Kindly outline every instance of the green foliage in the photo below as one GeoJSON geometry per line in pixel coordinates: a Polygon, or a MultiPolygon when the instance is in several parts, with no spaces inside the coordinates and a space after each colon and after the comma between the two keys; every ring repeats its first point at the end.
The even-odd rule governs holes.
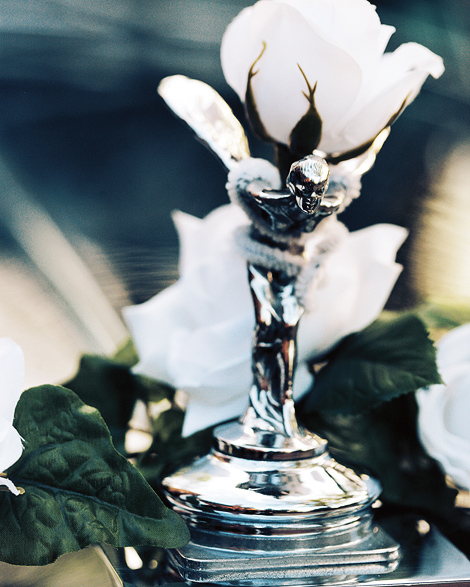
{"type": "Polygon", "coordinates": [[[391,399],[441,381],[436,365],[435,350],[424,325],[420,319],[410,314],[383,316],[361,332],[348,337],[329,355],[327,364],[317,373],[313,391],[305,400],[302,409],[307,411],[333,412],[347,414],[355,414],[367,411],[391,399]]]}
{"type": "Polygon", "coordinates": [[[382,500],[394,504],[448,515],[453,509],[457,492],[446,485],[445,478],[435,462],[425,453],[419,441],[416,430],[417,408],[414,394],[407,394],[385,403],[364,414],[348,415],[298,411],[298,415],[306,426],[328,440],[332,451],[341,462],[349,462],[356,466],[361,466],[371,471],[383,484],[382,500]]]}
{"type": "MultiPolygon", "coordinates": [[[[85,355],[81,358],[78,371],[72,380],[63,385],[75,392],[84,403],[98,409],[110,430],[115,446],[120,452],[124,454],[124,439],[136,400],[140,399],[146,402],[152,401],[157,402],[163,399],[173,400],[174,389],[164,384],[148,378],[134,375],[126,364],[97,355],[85,355]]],[[[129,358],[128,347],[124,347],[128,350],[123,351],[129,358]]]]}
{"type": "MultiPolygon", "coordinates": [[[[165,440],[158,434],[154,435],[154,440],[151,447],[139,460],[136,465],[147,480],[152,486],[157,487],[164,477],[174,469],[187,464],[195,458],[207,454],[210,450],[212,443],[212,436],[213,428],[207,428],[183,439],[178,432],[165,440]]],[[[166,415],[167,422],[170,418],[175,418],[175,414],[169,411],[166,415]]]]}
{"type": "Polygon", "coordinates": [[[60,555],[81,549],[92,543],[103,542],[115,546],[150,545],[167,548],[183,546],[189,539],[188,530],[180,518],[173,512],[166,508],[138,471],[114,449],[106,426],[98,411],[86,405],[69,389],[47,385],[24,391],[16,408],[14,425],[25,441],[25,450],[19,461],[9,469],[8,476],[16,485],[25,488],[25,494],[17,497],[5,492],[0,497],[0,513],[5,540],[0,542],[0,559],[11,564],[28,565],[41,565],[51,563],[60,555]]]}
{"type": "Polygon", "coordinates": [[[363,331],[348,337],[327,357],[328,363],[317,373],[313,391],[298,405],[297,414],[304,425],[328,440],[332,451],[340,461],[367,468],[382,481],[384,490],[381,499],[393,504],[447,514],[453,510],[456,492],[447,487],[444,476],[436,464],[424,451],[417,436],[417,407],[413,391],[441,381],[435,361],[435,350],[422,321],[412,313],[400,314],[385,312],[381,317],[363,331]]]}
{"type": "Polygon", "coordinates": [[[136,400],[141,393],[136,380],[127,366],[101,356],[89,355],[83,355],[80,361],[78,372],[73,379],[63,385],[76,393],[84,403],[98,409],[110,430],[116,447],[121,453],[123,450],[124,434],[136,400]]]}

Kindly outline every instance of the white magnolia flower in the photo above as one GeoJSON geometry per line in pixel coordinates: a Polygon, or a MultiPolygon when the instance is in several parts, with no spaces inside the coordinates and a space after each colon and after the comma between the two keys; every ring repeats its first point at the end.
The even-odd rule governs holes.
{"type": "MultiPolygon", "coordinates": [[[[15,408],[23,389],[25,371],[24,356],[20,347],[10,339],[0,337],[0,472],[4,472],[20,458],[23,449],[21,436],[13,426],[15,408]]],[[[0,485],[7,486],[12,493],[18,496],[19,492],[11,481],[5,477],[0,476],[0,485]]]]}
{"type": "MultiPolygon", "coordinates": [[[[232,204],[215,210],[203,220],[178,212],[174,218],[181,239],[180,281],[143,304],[126,308],[124,312],[140,358],[136,371],[171,384],[187,393],[188,403],[183,433],[187,435],[199,429],[241,415],[247,406],[248,392],[252,382],[251,367],[251,347],[254,325],[254,309],[248,285],[246,263],[236,250],[233,237],[235,228],[249,222],[241,209],[232,204]]],[[[394,262],[396,252],[406,236],[405,229],[390,225],[378,225],[346,235],[345,242],[326,259],[319,284],[307,291],[306,310],[299,327],[299,367],[296,374],[294,389],[297,396],[308,389],[313,381],[305,365],[305,359],[324,354],[346,335],[362,329],[378,316],[402,268],[394,262]]]]}
{"type": "Polygon", "coordinates": [[[470,412],[470,323],[450,331],[437,343],[437,362],[444,384],[435,385],[417,392],[417,397],[419,408],[418,429],[421,442],[430,456],[437,460],[444,472],[449,475],[458,486],[470,492],[470,428],[469,424],[470,412]]]}
{"type": "Polygon", "coordinates": [[[268,135],[277,142],[289,145],[291,132],[309,108],[309,86],[314,91],[314,103],[323,123],[320,143],[317,148],[328,153],[348,151],[370,141],[380,133],[397,113],[414,99],[429,74],[436,78],[444,72],[442,59],[421,45],[414,43],[403,44],[392,53],[383,53],[395,28],[381,24],[374,7],[366,0],[261,0],[253,6],[243,9],[228,27],[223,38],[221,51],[222,67],[227,81],[245,102],[249,72],[253,65],[251,83],[254,98],[261,121],[268,135]]]}

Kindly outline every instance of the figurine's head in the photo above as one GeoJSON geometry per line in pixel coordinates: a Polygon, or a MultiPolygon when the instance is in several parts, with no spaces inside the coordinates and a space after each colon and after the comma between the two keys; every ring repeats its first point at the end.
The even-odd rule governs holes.
{"type": "Polygon", "coordinates": [[[287,180],[287,186],[289,190],[295,198],[298,206],[303,212],[310,214],[314,214],[320,204],[323,195],[328,188],[329,176],[329,167],[325,160],[315,155],[309,155],[304,158],[292,164],[287,180]]]}

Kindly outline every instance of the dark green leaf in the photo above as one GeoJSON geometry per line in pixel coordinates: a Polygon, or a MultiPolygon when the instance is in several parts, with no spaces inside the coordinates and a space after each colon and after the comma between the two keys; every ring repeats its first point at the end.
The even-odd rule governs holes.
{"type": "Polygon", "coordinates": [[[383,317],[377,320],[361,332],[347,337],[332,353],[325,367],[317,374],[312,394],[305,399],[305,410],[341,412],[347,414],[361,413],[395,397],[441,381],[437,368],[434,347],[421,320],[411,314],[383,317]]]}
{"type": "Polygon", "coordinates": [[[444,476],[434,461],[426,455],[417,437],[416,427],[417,409],[414,394],[407,394],[384,404],[365,414],[350,416],[328,413],[306,413],[298,410],[298,415],[305,425],[319,435],[327,439],[338,460],[367,468],[382,481],[383,488],[382,500],[395,504],[445,514],[452,511],[457,492],[447,487],[444,476]]]}
{"type": "Polygon", "coordinates": [[[189,533],[181,518],[166,508],[137,470],[113,448],[108,430],[99,413],[89,406],[84,405],[72,391],[56,386],[43,386],[24,391],[17,406],[14,425],[25,440],[25,450],[19,461],[7,472],[16,485],[25,488],[25,494],[17,497],[5,492],[0,497],[0,514],[5,535],[9,538],[0,542],[0,559],[13,564],[30,565],[41,565],[53,562],[59,555],[81,549],[92,543],[103,542],[115,546],[151,545],[168,548],[181,546],[188,542],[189,533]]]}
{"type": "Polygon", "coordinates": [[[247,118],[253,131],[261,140],[271,143],[275,143],[274,139],[268,134],[262,121],[258,110],[252,86],[252,81],[254,77],[258,72],[254,70],[257,64],[266,50],[266,43],[263,43],[263,48],[260,54],[251,66],[248,75],[246,92],[245,97],[245,106],[247,118]]]}
{"type": "Polygon", "coordinates": [[[125,432],[136,400],[141,394],[141,390],[137,381],[128,366],[100,356],[90,355],[84,355],[80,361],[78,372],[73,379],[63,385],[75,392],[84,403],[98,409],[110,430],[116,447],[123,453],[125,432]]]}
{"type": "Polygon", "coordinates": [[[318,146],[320,142],[322,133],[322,120],[316,108],[315,104],[314,95],[317,87],[317,83],[312,87],[302,69],[298,66],[307,84],[308,92],[304,94],[309,104],[307,111],[297,123],[291,132],[289,143],[289,147],[294,156],[299,159],[311,154],[318,146]]]}
{"type": "Polygon", "coordinates": [[[84,403],[98,409],[110,430],[115,446],[120,452],[124,454],[124,438],[136,399],[140,399],[146,402],[158,402],[164,399],[173,400],[174,389],[165,384],[146,377],[134,375],[127,365],[98,355],[85,355],[81,358],[78,371],[74,378],[63,385],[75,392],[84,403]]]}

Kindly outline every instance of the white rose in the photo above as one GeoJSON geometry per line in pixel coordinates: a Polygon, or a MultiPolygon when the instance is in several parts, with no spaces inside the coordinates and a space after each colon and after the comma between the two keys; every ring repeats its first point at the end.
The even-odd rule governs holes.
{"type": "MultiPolygon", "coordinates": [[[[237,226],[249,223],[245,215],[236,205],[228,205],[217,209],[202,220],[180,212],[173,215],[181,239],[180,278],[177,283],[143,304],[126,308],[124,312],[140,358],[136,372],[165,381],[187,393],[188,401],[183,433],[187,435],[195,431],[242,414],[247,404],[248,392],[252,382],[251,367],[251,347],[254,325],[254,309],[248,285],[246,263],[234,246],[233,234],[237,226]]],[[[378,225],[349,234],[344,243],[327,258],[320,283],[307,292],[307,310],[301,320],[299,332],[299,367],[296,374],[294,389],[297,396],[308,389],[313,381],[305,365],[305,359],[324,354],[346,335],[362,329],[378,316],[402,268],[394,262],[397,250],[407,234],[404,229],[390,225],[378,225]]]]}
{"type": "Polygon", "coordinates": [[[289,145],[291,132],[309,108],[307,79],[312,90],[316,86],[314,97],[315,106],[323,123],[320,144],[316,147],[327,153],[346,152],[370,141],[377,136],[397,113],[414,99],[429,74],[436,78],[444,72],[442,59],[421,45],[414,43],[403,44],[392,53],[384,53],[388,41],[395,28],[381,24],[374,7],[365,0],[261,0],[253,6],[243,9],[228,27],[223,38],[221,50],[222,67],[227,81],[245,102],[249,70],[257,59],[252,80],[252,89],[259,116],[266,132],[277,142],[289,145]]]}
{"type": "MultiPolygon", "coordinates": [[[[25,372],[24,357],[21,348],[9,339],[0,338],[0,472],[4,472],[20,458],[23,450],[21,437],[13,425],[14,412],[23,388],[25,372]]],[[[19,492],[13,483],[7,478],[0,476],[0,485],[7,486],[12,493],[18,496],[19,492]]]]}
{"type": "Polygon", "coordinates": [[[419,408],[418,429],[421,442],[430,456],[437,460],[444,472],[449,475],[458,486],[470,492],[470,428],[469,424],[470,408],[470,323],[450,331],[437,343],[437,362],[444,384],[417,391],[417,399],[419,408]]]}

